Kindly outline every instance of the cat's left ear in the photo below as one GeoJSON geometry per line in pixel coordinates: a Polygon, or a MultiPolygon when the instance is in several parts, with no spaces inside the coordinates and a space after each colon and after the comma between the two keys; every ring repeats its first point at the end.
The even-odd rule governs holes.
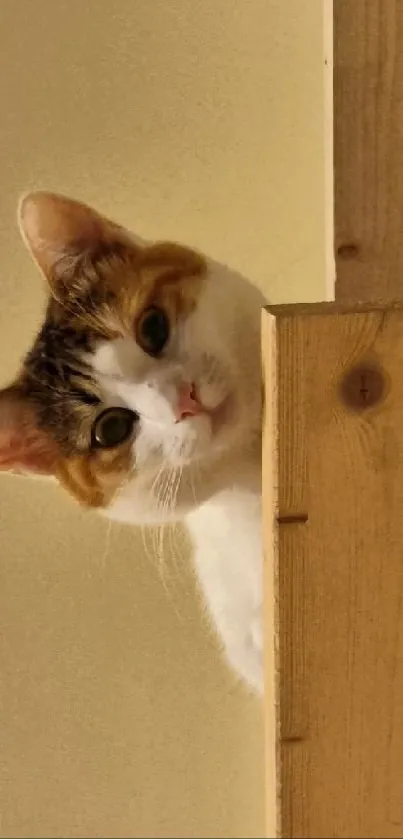
{"type": "Polygon", "coordinates": [[[66,274],[74,274],[74,264],[79,265],[83,258],[95,258],[100,255],[128,248],[133,250],[137,248],[127,231],[112,222],[84,203],[53,193],[40,191],[28,193],[21,198],[18,209],[18,221],[22,236],[33,258],[49,282],[52,286],[66,274]]]}
{"type": "Polygon", "coordinates": [[[51,476],[55,474],[59,454],[57,445],[37,424],[34,408],[16,384],[0,391],[0,471],[6,471],[39,476],[51,476]]]}

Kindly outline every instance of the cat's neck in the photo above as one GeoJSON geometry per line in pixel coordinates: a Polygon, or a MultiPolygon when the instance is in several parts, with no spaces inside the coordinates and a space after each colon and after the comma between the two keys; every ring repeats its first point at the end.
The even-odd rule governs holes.
{"type": "Polygon", "coordinates": [[[216,503],[218,496],[222,497],[222,493],[238,491],[256,494],[261,494],[261,446],[259,441],[254,446],[233,452],[210,465],[206,466],[203,470],[192,467],[188,477],[185,473],[182,478],[183,493],[187,496],[188,483],[192,483],[197,501],[191,508],[190,514],[203,505],[216,503]]]}

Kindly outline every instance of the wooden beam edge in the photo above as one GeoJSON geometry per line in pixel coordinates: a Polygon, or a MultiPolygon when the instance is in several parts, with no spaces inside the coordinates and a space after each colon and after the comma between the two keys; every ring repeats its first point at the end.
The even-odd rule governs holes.
{"type": "Polygon", "coordinates": [[[367,314],[373,312],[399,312],[403,313],[403,301],[399,300],[394,301],[374,300],[375,301],[355,302],[342,301],[334,302],[282,304],[276,305],[269,304],[265,306],[263,311],[277,318],[281,318],[293,316],[313,316],[336,315],[346,315],[367,314]]]}
{"type": "Polygon", "coordinates": [[[270,837],[282,837],[281,810],[280,726],[279,686],[279,607],[278,506],[277,489],[278,485],[277,404],[277,353],[276,318],[268,311],[262,310],[262,357],[264,398],[263,403],[263,443],[262,466],[263,506],[263,545],[264,559],[263,576],[264,598],[264,658],[265,680],[264,711],[265,741],[266,800],[266,835],[270,837]]]}

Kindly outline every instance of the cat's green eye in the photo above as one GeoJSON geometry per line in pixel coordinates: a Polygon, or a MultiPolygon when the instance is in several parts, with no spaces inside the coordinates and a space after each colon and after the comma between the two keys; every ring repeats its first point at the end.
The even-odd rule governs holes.
{"type": "Polygon", "coordinates": [[[110,448],[118,446],[125,442],[132,434],[135,425],[139,418],[136,413],[124,408],[110,408],[102,412],[95,421],[92,431],[92,446],[98,448],[110,448]]]}
{"type": "Polygon", "coordinates": [[[140,347],[148,354],[154,356],[160,355],[168,342],[170,333],[170,327],[169,320],[163,309],[154,306],[145,309],[138,319],[136,326],[136,340],[140,347]]]}

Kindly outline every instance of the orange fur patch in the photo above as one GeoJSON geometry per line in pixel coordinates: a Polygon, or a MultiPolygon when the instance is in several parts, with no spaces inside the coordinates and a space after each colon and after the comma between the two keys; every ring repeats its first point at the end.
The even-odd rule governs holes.
{"type": "Polygon", "coordinates": [[[55,472],[57,478],[62,486],[72,494],[82,505],[95,508],[106,507],[131,471],[133,466],[130,441],[115,449],[99,450],[70,457],[61,457],[58,461],[55,472]]]}

